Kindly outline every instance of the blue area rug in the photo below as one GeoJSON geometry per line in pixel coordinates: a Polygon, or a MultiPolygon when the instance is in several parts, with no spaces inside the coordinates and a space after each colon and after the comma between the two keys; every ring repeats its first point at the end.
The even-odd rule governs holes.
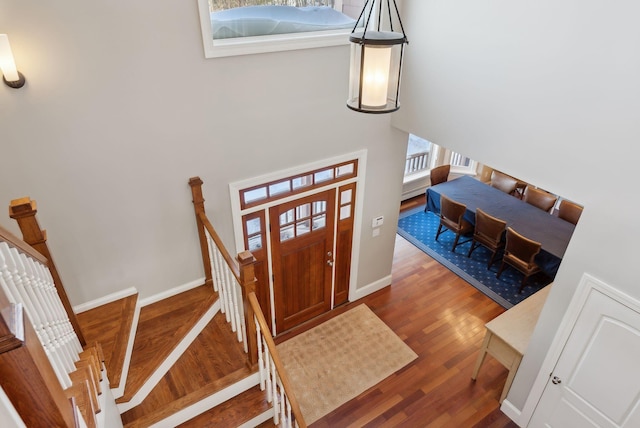
{"type": "MultiPolygon", "coordinates": [[[[449,269],[496,302],[507,309],[528,297],[550,283],[552,279],[542,273],[531,276],[522,292],[518,293],[522,278],[522,274],[508,265],[505,269],[500,278],[496,278],[500,263],[500,253],[489,271],[486,266],[492,253],[481,245],[473,251],[471,258],[466,257],[472,242],[457,245],[455,253],[450,251],[455,235],[449,231],[442,233],[436,242],[435,237],[439,223],[439,217],[431,211],[424,213],[424,207],[419,207],[400,214],[397,233],[427,254],[449,269]]],[[[460,242],[471,238],[461,237],[460,242]]]]}

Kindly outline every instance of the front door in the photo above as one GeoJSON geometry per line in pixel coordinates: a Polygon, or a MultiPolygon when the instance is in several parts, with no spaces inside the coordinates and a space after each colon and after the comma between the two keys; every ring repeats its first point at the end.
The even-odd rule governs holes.
{"type": "Polygon", "coordinates": [[[280,333],[331,309],[333,262],[334,213],[335,205],[335,188],[269,208],[275,309],[276,329],[280,333]]]}
{"type": "Polygon", "coordinates": [[[538,405],[528,426],[532,428],[545,427],[554,428],[577,427],[640,427],[640,337],[640,313],[596,290],[592,290],[578,318],[570,336],[551,375],[538,405]]]}

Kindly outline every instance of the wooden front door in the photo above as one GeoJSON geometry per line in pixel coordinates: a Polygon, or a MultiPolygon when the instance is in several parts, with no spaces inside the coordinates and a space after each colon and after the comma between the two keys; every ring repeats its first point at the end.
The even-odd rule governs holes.
{"type": "Polygon", "coordinates": [[[331,298],[333,267],[333,251],[335,188],[270,208],[270,224],[276,327],[278,334],[331,309],[331,298]]]}

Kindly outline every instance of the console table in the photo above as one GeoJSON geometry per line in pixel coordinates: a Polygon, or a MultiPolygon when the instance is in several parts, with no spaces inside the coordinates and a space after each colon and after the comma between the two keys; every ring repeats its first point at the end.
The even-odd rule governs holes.
{"type": "Polygon", "coordinates": [[[501,404],[508,393],[529,341],[551,286],[551,284],[514,306],[497,317],[485,324],[486,331],[483,343],[471,378],[475,380],[487,354],[491,355],[509,370],[508,375],[500,399],[501,404]]]}

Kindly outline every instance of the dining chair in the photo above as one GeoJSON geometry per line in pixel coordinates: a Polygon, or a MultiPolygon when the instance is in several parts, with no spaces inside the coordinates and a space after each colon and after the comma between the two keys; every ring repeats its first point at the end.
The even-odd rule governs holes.
{"type": "Polygon", "coordinates": [[[471,239],[460,242],[459,241],[461,235],[467,235],[473,231],[473,225],[463,218],[463,216],[466,210],[466,205],[460,203],[452,200],[444,195],[440,195],[440,222],[435,239],[437,242],[439,235],[447,230],[449,230],[456,234],[451,251],[455,253],[455,248],[459,245],[470,241],[471,239]]]}
{"type": "Polygon", "coordinates": [[[524,274],[519,291],[521,293],[529,277],[537,272],[541,271],[540,267],[534,260],[535,256],[541,251],[541,243],[532,240],[518,233],[510,227],[506,228],[506,241],[505,250],[501,265],[496,276],[498,279],[506,266],[509,265],[524,274]]]}
{"type": "Polygon", "coordinates": [[[487,267],[489,269],[493,263],[498,251],[505,247],[504,235],[506,228],[506,222],[496,217],[491,216],[481,209],[476,207],[474,232],[471,246],[468,255],[469,259],[472,253],[477,247],[481,245],[492,251],[487,267]]]}
{"type": "Polygon", "coordinates": [[[511,195],[514,195],[516,191],[518,185],[518,181],[514,178],[500,172],[494,170],[491,175],[491,180],[490,184],[491,186],[511,195]]]}
{"type": "Polygon", "coordinates": [[[448,181],[448,177],[450,172],[451,164],[446,164],[435,167],[430,170],[430,185],[433,186],[448,181]]]}
{"type": "Polygon", "coordinates": [[[523,200],[531,205],[550,213],[554,206],[558,198],[557,196],[543,190],[539,189],[529,186],[527,186],[524,192],[523,200]]]}
{"type": "Polygon", "coordinates": [[[582,213],[583,207],[570,201],[562,199],[560,203],[558,211],[558,217],[571,223],[576,225],[582,213]]]}

